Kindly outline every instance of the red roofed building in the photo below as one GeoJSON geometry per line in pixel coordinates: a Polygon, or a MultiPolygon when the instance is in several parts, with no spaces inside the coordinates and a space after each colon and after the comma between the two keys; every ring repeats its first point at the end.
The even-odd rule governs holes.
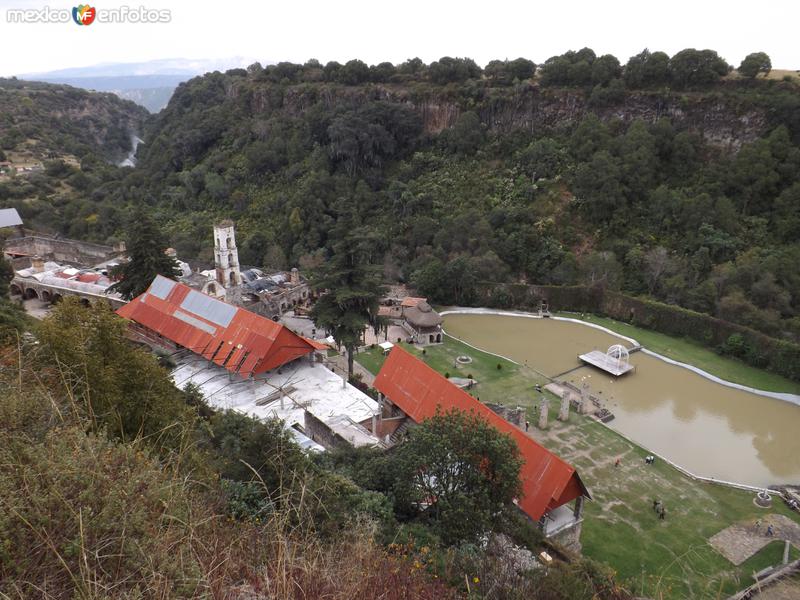
{"type": "Polygon", "coordinates": [[[453,409],[471,411],[484,418],[499,430],[510,435],[516,442],[524,462],[520,472],[523,494],[517,501],[518,506],[532,519],[539,522],[547,537],[553,537],[566,546],[579,547],[583,499],[590,498],[590,494],[573,467],[537,443],[524,432],[495,413],[479,401],[397,345],[391,352],[376,378],[373,385],[392,406],[384,406],[382,413],[385,426],[378,429],[381,436],[400,427],[397,416],[390,409],[395,407],[416,424],[436,414],[437,409],[443,412],[453,409]],[[567,506],[574,500],[574,506],[567,506]]]}
{"type": "Polygon", "coordinates": [[[234,373],[247,377],[270,371],[298,358],[313,353],[318,345],[294,333],[279,323],[224,302],[159,275],[153,281],[147,291],[116,311],[119,315],[133,322],[131,329],[133,336],[151,345],[158,345],[174,348],[185,348],[234,373]]]}

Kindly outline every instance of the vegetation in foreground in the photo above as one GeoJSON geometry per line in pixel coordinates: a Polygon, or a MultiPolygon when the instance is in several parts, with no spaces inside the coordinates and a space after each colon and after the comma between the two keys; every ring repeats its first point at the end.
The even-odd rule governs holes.
{"type": "Polygon", "coordinates": [[[627,599],[606,569],[588,560],[560,561],[549,570],[509,569],[502,545],[480,543],[488,527],[537,552],[542,546],[535,529],[508,506],[519,479],[513,458],[515,447],[493,429],[484,427],[480,436],[467,433],[476,426],[467,415],[440,415],[440,431],[458,429],[478,452],[497,451],[505,483],[499,487],[485,480],[473,454],[420,426],[420,435],[393,453],[348,450],[312,458],[302,452],[278,421],[261,422],[237,413],[210,411],[195,389],[176,390],[156,357],[129,343],[124,336],[125,323],[102,303],[89,309],[66,297],[38,327],[35,340],[3,347],[0,356],[0,435],[0,594],[9,598],[297,598],[366,599],[381,598],[456,598],[627,599]],[[467,487],[432,511],[423,509],[417,488],[396,474],[461,459],[467,487]]]}

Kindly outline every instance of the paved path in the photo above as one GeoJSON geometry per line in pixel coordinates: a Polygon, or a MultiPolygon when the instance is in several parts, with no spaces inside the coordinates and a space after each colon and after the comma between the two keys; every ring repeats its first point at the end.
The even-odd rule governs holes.
{"type": "Polygon", "coordinates": [[[735,565],[739,565],[756,553],[769,543],[776,540],[789,540],[795,547],[800,548],[800,525],[783,515],[767,513],[761,520],[760,526],[757,530],[754,522],[735,524],[730,526],[711,537],[709,541],[712,546],[735,565]],[[770,537],[766,535],[767,525],[773,525],[774,535],[770,537]]]}
{"type": "MultiPolygon", "coordinates": [[[[347,359],[345,354],[341,354],[336,356],[328,357],[326,361],[338,375],[342,375],[346,376],[347,372],[347,359]]],[[[372,387],[375,377],[366,369],[357,362],[358,355],[354,363],[354,374],[361,374],[361,381],[371,387],[372,387]]]]}

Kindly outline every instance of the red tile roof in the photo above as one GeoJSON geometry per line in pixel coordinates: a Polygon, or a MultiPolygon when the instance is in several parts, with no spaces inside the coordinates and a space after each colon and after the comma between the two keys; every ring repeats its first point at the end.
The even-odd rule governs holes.
{"type": "Polygon", "coordinates": [[[424,302],[428,299],[420,297],[413,297],[409,296],[402,299],[401,304],[402,307],[413,307],[417,306],[420,302],[424,302]]]}
{"type": "Polygon", "coordinates": [[[161,276],[157,276],[147,291],[116,311],[119,315],[135,322],[227,369],[246,377],[273,369],[312,352],[315,346],[309,341],[297,335],[279,323],[221,301],[161,276]]]}
{"type": "Polygon", "coordinates": [[[438,373],[400,347],[394,346],[372,385],[413,420],[418,423],[436,414],[437,408],[446,411],[454,408],[463,411],[473,411],[501,431],[510,435],[516,441],[524,462],[520,473],[523,495],[518,501],[520,508],[533,519],[538,521],[544,513],[565,504],[582,495],[589,496],[588,492],[574,468],[554,454],[537,443],[523,432],[438,373]]]}

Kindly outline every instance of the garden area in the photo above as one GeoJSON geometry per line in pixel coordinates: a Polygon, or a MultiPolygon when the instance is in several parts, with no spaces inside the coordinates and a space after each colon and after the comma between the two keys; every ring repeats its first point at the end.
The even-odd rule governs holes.
{"type": "MultiPolygon", "coordinates": [[[[761,509],[754,505],[752,493],[694,481],[662,461],[646,466],[644,459],[648,452],[593,419],[573,413],[565,423],[556,420],[557,402],[549,392],[542,392],[551,398],[549,428],[543,432],[535,426],[534,407],[541,394],[534,387],[548,382],[529,368],[478,350],[447,335],[443,344],[426,348],[424,352],[407,344],[400,344],[440,373],[454,377],[472,377],[479,383],[469,392],[481,401],[526,407],[530,416],[532,437],[575,466],[592,493],[593,501],[587,503],[582,538],[583,554],[615,568],[620,581],[633,593],[653,598],[673,599],[726,597],[752,583],[752,574],[767,566],[780,564],[784,545],[777,530],[776,539],[737,567],[710,546],[708,539],[734,523],[750,524],[771,514],[785,515],[799,523],[800,518],[776,498],[771,509],[761,509]],[[660,520],[653,509],[653,500],[660,500],[666,510],[666,519],[660,520]],[[463,354],[473,359],[469,365],[460,365],[454,360],[463,354]]],[[[591,316],[591,321],[635,338],[647,347],[676,359],[695,363],[711,371],[731,362],[683,341],[591,316]]],[[[380,348],[372,348],[358,354],[356,360],[372,373],[377,373],[385,359],[380,348]]],[[[793,547],[791,559],[800,557],[800,551],[793,547]]],[[[747,385],[758,385],[752,380],[745,380],[747,385]]]]}

